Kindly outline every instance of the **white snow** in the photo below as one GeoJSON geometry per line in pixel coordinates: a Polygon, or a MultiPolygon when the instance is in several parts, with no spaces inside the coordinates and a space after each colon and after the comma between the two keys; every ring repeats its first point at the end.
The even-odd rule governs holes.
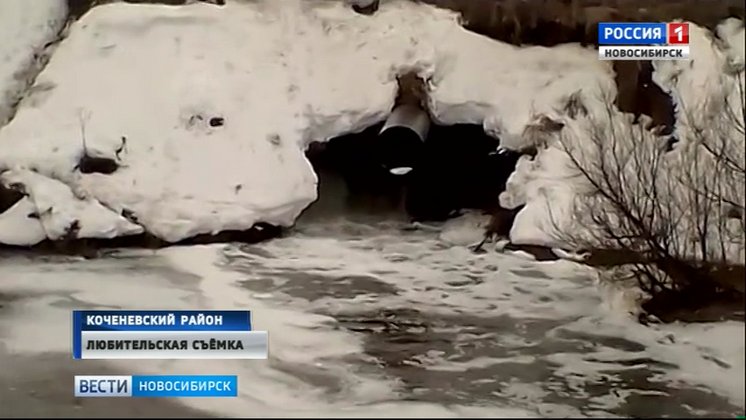
{"type": "Polygon", "coordinates": [[[49,87],[42,98],[22,104],[16,117],[0,131],[0,167],[34,168],[39,174],[64,182],[82,196],[89,196],[115,211],[130,210],[146,230],[166,240],[175,241],[201,233],[248,228],[259,221],[288,226],[316,196],[316,177],[302,152],[308,142],[359,130],[386,118],[394,102],[397,73],[414,69],[430,81],[432,109],[440,122],[477,122],[509,141],[517,139],[533,113],[553,109],[561,98],[577,90],[591,91],[610,83],[609,69],[590,51],[573,44],[555,48],[517,48],[464,31],[454,13],[407,1],[386,1],[374,16],[358,15],[342,2],[308,2],[293,0],[230,2],[224,7],[202,4],[174,7],[117,3],[96,7],[71,27],[70,36],[61,43],[36,84],[49,87]],[[126,149],[120,154],[122,166],[113,174],[74,175],[73,168],[82,152],[81,119],[84,123],[88,153],[112,158],[126,136],[126,149]],[[225,119],[224,127],[210,127],[207,121],[216,115],[225,119]]]}
{"type": "MultiPolygon", "coordinates": [[[[590,215],[584,214],[579,215],[573,205],[584,183],[571,169],[572,165],[554,136],[550,136],[534,159],[523,157],[508,182],[506,190],[501,196],[501,204],[509,209],[525,204],[525,208],[517,215],[511,231],[511,240],[516,243],[545,245],[551,247],[567,246],[567,239],[558,234],[561,231],[585,234],[592,227],[587,223],[578,224],[577,219],[588,219],[590,215]]],[[[713,34],[690,22],[691,61],[655,61],[654,81],[673,96],[677,109],[676,135],[685,142],[689,133],[691,116],[701,125],[713,125],[716,118],[724,113],[721,105],[730,94],[730,101],[737,109],[739,91],[736,87],[736,82],[728,73],[732,68],[728,60],[734,61],[730,57],[737,57],[744,41],[743,22],[728,21],[720,26],[720,31],[727,40],[724,44],[715,42],[713,34]]],[[[550,117],[565,123],[566,140],[584,154],[581,158],[587,158],[593,154],[593,147],[584,146],[584,142],[589,142],[589,120],[596,124],[609,122],[602,101],[585,96],[581,99],[592,116],[574,121],[557,109],[545,113],[550,117]]],[[[611,121],[617,133],[625,133],[631,117],[614,111],[611,121]]],[[[743,156],[743,136],[733,133],[732,156],[743,156]]],[[[527,133],[518,143],[532,144],[536,141],[527,133]]],[[[652,136],[646,135],[644,147],[651,147],[652,136]]],[[[732,252],[735,256],[744,250],[742,246],[732,252]]],[[[672,165],[668,170],[683,170],[672,165]]],[[[643,145],[625,145],[624,147],[642,147],[643,145]]],[[[604,95],[611,94],[612,90],[604,90],[604,95]]],[[[733,188],[736,194],[744,188],[733,188]]]]}
{"type": "MultiPolygon", "coordinates": [[[[61,182],[27,170],[11,170],[0,174],[0,181],[8,185],[15,183],[24,185],[30,199],[34,204],[34,211],[43,229],[46,238],[56,240],[65,236],[74,223],[79,224],[78,238],[109,238],[143,233],[142,227],[132,223],[120,215],[106,208],[97,201],[89,198],[81,197],[76,197],[67,185],[61,182]]],[[[33,241],[24,245],[34,245],[33,241]]],[[[38,240],[38,234],[33,236],[38,240]]]]}
{"type": "MultiPolygon", "coordinates": [[[[453,13],[408,1],[385,1],[374,16],[359,16],[341,2],[265,0],[229,3],[224,8],[200,3],[183,7],[119,4],[96,7],[74,25],[35,84],[42,94],[24,100],[14,121],[0,130],[0,182],[22,182],[29,195],[0,215],[0,244],[28,245],[62,236],[74,219],[80,221],[81,237],[109,237],[149,231],[171,242],[200,233],[248,228],[258,221],[289,225],[316,196],[316,177],[302,153],[306,145],[385,120],[394,102],[396,73],[414,69],[428,79],[432,111],[440,123],[473,122],[500,136],[508,149],[525,146],[524,129],[538,113],[561,117],[556,107],[570,94],[579,90],[592,113],[600,110],[593,93],[612,91],[610,70],[592,51],[576,46],[517,48],[464,31],[453,13]],[[82,123],[88,153],[112,158],[126,136],[119,169],[112,175],[76,173],[73,169],[83,150],[82,123]],[[143,226],[136,226],[119,215],[124,208],[133,212],[143,226]],[[211,128],[209,119],[223,117],[225,125],[211,128]]],[[[10,258],[0,263],[0,292],[22,298],[10,303],[9,317],[0,317],[0,343],[10,352],[68,351],[70,306],[146,308],[250,308],[258,327],[270,331],[270,361],[253,363],[241,361],[120,361],[111,364],[132,373],[242,374],[239,399],[183,401],[224,415],[293,416],[313,415],[492,416],[578,415],[576,408],[543,401],[553,391],[535,377],[559,364],[558,376],[595,386],[611,370],[625,371],[623,362],[646,356],[678,365],[661,374],[665,380],[705,386],[744,406],[743,324],[643,327],[624,315],[636,297],[618,290],[604,291],[616,297],[606,300],[591,283],[589,270],[571,262],[542,263],[500,254],[474,255],[462,247],[480,240],[483,219],[470,216],[408,234],[367,226],[365,238],[342,238],[328,226],[315,226],[323,235],[300,234],[257,246],[255,253],[228,247],[226,253],[240,262],[233,265],[215,255],[219,247],[172,248],[132,258],[56,262],[10,258]],[[487,318],[502,352],[548,351],[534,356],[484,357],[455,362],[434,351],[426,361],[437,370],[472,372],[486,366],[519,363],[529,382],[505,382],[491,396],[524,401],[530,408],[467,406],[397,401],[400,382],[353,370],[363,351],[363,337],[340,327],[333,315],[393,308],[417,309],[424,317],[487,318]],[[313,283],[304,278],[306,293],[318,292],[319,299],[288,297],[279,287],[255,293],[241,283],[290,282],[296,272],[320,277],[329,283],[313,283]],[[396,289],[394,293],[334,295],[339,280],[359,276],[396,289]],[[600,335],[581,340],[592,349],[554,351],[563,331],[600,335]],[[341,384],[343,396],[330,402],[323,390],[301,379],[306,374],[341,384]],[[641,351],[620,350],[601,340],[600,333],[611,338],[624,337],[644,347],[641,351]]],[[[547,209],[563,223],[576,188],[555,145],[549,145],[532,161],[524,157],[500,200],[509,208],[524,204],[510,235],[515,242],[559,246],[547,209]]],[[[692,25],[693,67],[657,62],[656,79],[664,88],[676,73],[682,98],[704,99],[715,95],[711,76],[718,76],[727,55],[713,50],[702,31],[692,25]]],[[[26,6],[29,0],[0,0],[0,36],[39,46],[53,32],[5,22],[43,22],[31,17],[61,9],[26,6]]],[[[3,43],[0,47],[0,92],[18,92],[18,83],[11,77],[30,57],[28,48],[3,43]],[[6,50],[13,52],[13,71],[1,61],[6,50]]],[[[731,23],[723,28],[729,46],[728,57],[743,57],[743,31],[731,23]]],[[[607,395],[599,397],[599,415],[623,402],[607,395]]],[[[471,333],[456,328],[458,341],[471,333]]]]}
{"type": "MultiPolygon", "coordinates": [[[[682,140],[686,138],[687,119],[705,111],[702,107],[712,107],[711,101],[722,101],[723,95],[727,92],[722,85],[722,77],[727,68],[728,56],[721,46],[715,42],[714,35],[705,28],[689,23],[691,61],[663,61],[655,62],[654,81],[672,95],[677,107],[677,129],[682,140]]],[[[720,30],[728,35],[733,42],[738,35],[731,31],[720,30]]],[[[733,24],[726,24],[723,29],[731,28],[733,24]]],[[[743,30],[739,34],[743,45],[743,30]]]]}
{"type": "Polygon", "coordinates": [[[32,3],[26,0],[3,0],[0,4],[0,59],[0,126],[6,121],[11,111],[11,107],[20,97],[34,71],[45,44],[55,39],[65,22],[67,9],[65,0],[39,0],[32,3]]]}
{"type": "MultiPolygon", "coordinates": [[[[96,7],[75,24],[35,83],[45,94],[23,102],[15,119],[0,131],[0,168],[32,169],[44,176],[66,183],[78,197],[90,197],[118,213],[125,209],[133,213],[145,230],[171,242],[199,234],[251,228],[258,221],[290,226],[305,207],[316,199],[316,177],[302,152],[310,141],[327,139],[343,133],[357,131],[386,118],[394,102],[396,74],[414,69],[427,79],[433,116],[439,123],[480,123],[502,140],[502,148],[517,149],[536,141],[524,130],[539,114],[563,118],[559,105],[576,91],[592,113],[602,110],[600,97],[614,92],[609,65],[598,60],[593,52],[577,45],[519,48],[465,31],[454,13],[407,1],[386,1],[374,16],[359,16],[342,2],[319,3],[285,0],[229,3],[224,8],[201,3],[177,8],[157,5],[112,4],[96,7]],[[73,169],[82,152],[81,124],[85,126],[85,143],[90,154],[112,158],[126,136],[120,167],[113,175],[75,173],[73,169]],[[211,117],[224,117],[224,126],[210,127],[211,117]]],[[[526,204],[517,217],[510,236],[514,243],[562,246],[555,229],[567,224],[577,183],[571,182],[563,152],[550,143],[533,161],[523,158],[500,199],[506,208],[526,204]]],[[[706,99],[723,95],[717,78],[728,64],[743,58],[743,22],[728,20],[717,29],[727,49],[724,53],[706,30],[690,23],[692,62],[656,62],[655,81],[694,111],[706,99]]],[[[14,242],[35,243],[32,231],[26,242],[15,237],[14,242]]],[[[26,13],[17,0],[15,13],[26,13]]]]}
{"type": "Polygon", "coordinates": [[[578,182],[570,171],[565,152],[554,144],[545,149],[540,151],[533,160],[525,156],[520,159],[513,174],[509,178],[505,190],[501,195],[501,204],[507,208],[514,208],[525,203],[525,207],[516,215],[510,234],[511,242],[518,244],[536,244],[552,247],[561,247],[566,244],[559,232],[568,228],[575,194],[575,189],[578,182]]]}
{"type": "Polygon", "coordinates": [[[25,197],[0,215],[0,243],[5,244],[19,246],[25,246],[37,244],[47,238],[46,233],[38,219],[28,217],[31,213],[36,213],[37,209],[33,202],[27,197],[25,197]]]}
{"type": "Polygon", "coordinates": [[[578,91],[591,100],[605,92],[614,92],[613,75],[608,64],[592,57],[593,49],[584,49],[575,44],[566,44],[550,48],[542,47],[532,47],[520,48],[458,29],[461,36],[452,33],[453,40],[444,40],[430,82],[434,90],[431,96],[431,107],[438,121],[445,124],[460,123],[484,123],[485,130],[500,138],[502,146],[509,149],[520,149],[525,143],[521,135],[536,114],[553,113],[568,95],[578,91]]]}
{"type": "Polygon", "coordinates": [[[746,64],[746,45],[744,33],[745,29],[743,21],[735,18],[729,18],[720,24],[717,28],[718,37],[724,41],[727,47],[727,51],[729,58],[729,67],[732,69],[743,69],[746,64]]]}

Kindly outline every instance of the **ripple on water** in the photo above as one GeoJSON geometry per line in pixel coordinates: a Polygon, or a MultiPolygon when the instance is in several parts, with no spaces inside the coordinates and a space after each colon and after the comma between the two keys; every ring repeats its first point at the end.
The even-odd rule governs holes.
{"type": "Polygon", "coordinates": [[[292,297],[312,301],[325,298],[350,299],[365,295],[370,296],[395,295],[399,292],[398,288],[371,275],[352,274],[344,276],[330,276],[321,273],[286,271],[281,273],[277,273],[271,278],[263,278],[255,280],[246,280],[239,282],[242,287],[256,292],[269,293],[279,292],[292,297]]]}
{"type": "Polygon", "coordinates": [[[510,272],[516,275],[530,278],[543,279],[550,279],[551,277],[544,272],[539,270],[531,269],[515,270],[515,269],[510,272]]]}
{"type": "MultiPolygon", "coordinates": [[[[267,243],[267,254],[252,251],[256,257],[252,264],[239,265],[238,271],[252,274],[253,279],[239,283],[245,289],[295,297],[282,302],[336,319],[340,327],[361,337],[364,351],[340,361],[365,374],[393,378],[400,386],[400,399],[446,404],[485,405],[518,405],[549,415],[607,415],[648,417],[705,415],[730,416],[743,410],[710,391],[663,378],[680,367],[657,359],[644,344],[624,338],[604,335],[597,331],[577,331],[566,327],[596,316],[601,300],[588,276],[569,270],[553,272],[554,263],[534,263],[500,255],[476,256],[459,248],[438,246],[421,233],[415,242],[403,237],[397,244],[388,233],[374,230],[375,239],[335,237],[335,242],[318,241],[319,236],[267,243]],[[423,242],[420,250],[411,248],[416,241],[423,242]],[[369,300],[355,300],[362,295],[375,297],[369,300]],[[284,260],[289,255],[297,256],[296,261],[284,260]]],[[[305,379],[338,394],[340,386],[324,372],[303,372],[305,379]]]]}
{"type": "Polygon", "coordinates": [[[476,285],[484,283],[482,276],[470,274],[465,274],[462,276],[466,279],[460,280],[446,281],[445,284],[449,286],[458,288],[461,287],[467,287],[472,285],[476,285]]]}
{"type": "Polygon", "coordinates": [[[329,314],[337,319],[342,327],[363,334],[365,352],[377,361],[366,366],[371,373],[382,369],[386,375],[395,376],[401,385],[403,394],[422,401],[461,404],[514,404],[523,398],[526,407],[547,406],[570,406],[586,416],[602,410],[607,414],[638,417],[689,416],[704,412],[710,415],[729,416],[740,410],[725,399],[711,392],[682,385],[673,386],[658,379],[660,373],[677,366],[645,357],[610,361],[595,359],[593,355],[605,348],[611,348],[627,354],[644,352],[645,346],[621,338],[578,334],[553,334],[549,333],[570,320],[542,320],[516,319],[504,315],[491,318],[480,318],[467,315],[450,316],[407,309],[393,309],[366,313],[329,314]],[[569,374],[552,355],[571,354],[578,358],[603,365],[595,375],[582,372],[569,374]],[[532,391],[519,397],[516,393],[516,384],[528,385],[532,391]]]}

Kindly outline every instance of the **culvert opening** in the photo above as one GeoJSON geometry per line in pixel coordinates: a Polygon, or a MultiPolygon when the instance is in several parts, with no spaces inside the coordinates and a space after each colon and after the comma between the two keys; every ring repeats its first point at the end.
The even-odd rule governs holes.
{"type": "Polygon", "coordinates": [[[405,179],[389,172],[378,160],[379,148],[377,144],[378,136],[384,124],[378,123],[358,133],[348,134],[333,138],[326,142],[312,142],[305,153],[318,177],[318,199],[302,215],[301,220],[319,217],[323,218],[343,215],[354,218],[405,218],[402,205],[405,179]]]}
{"type": "Polygon", "coordinates": [[[308,208],[301,219],[317,216],[360,215],[418,221],[441,221],[457,215],[464,209],[476,209],[494,213],[499,206],[499,194],[505,190],[507,179],[514,170],[520,153],[506,151],[498,152],[499,140],[486,134],[481,125],[471,124],[441,125],[432,121],[427,108],[428,101],[426,84],[414,72],[397,76],[399,88],[391,114],[383,121],[357,133],[347,134],[322,142],[311,142],[306,154],[319,178],[318,200],[308,208]]]}
{"type": "Polygon", "coordinates": [[[431,124],[424,142],[412,131],[403,128],[380,134],[386,123],[379,123],[360,132],[337,137],[325,142],[312,142],[306,154],[319,178],[318,199],[305,212],[301,220],[317,217],[357,216],[420,221],[441,221],[457,215],[462,209],[474,209],[494,212],[499,206],[499,194],[504,191],[507,179],[514,170],[520,154],[508,151],[498,152],[499,140],[487,135],[481,126],[472,124],[443,125],[431,124]],[[405,173],[399,174],[391,169],[412,168],[405,173]]]}
{"type": "Polygon", "coordinates": [[[499,140],[486,134],[481,125],[467,124],[437,125],[432,127],[423,149],[423,154],[408,177],[405,191],[404,206],[407,215],[414,220],[444,220],[457,214],[461,209],[478,209],[493,213],[499,206],[499,194],[505,190],[507,179],[515,169],[520,154],[508,151],[498,152],[499,140]]]}

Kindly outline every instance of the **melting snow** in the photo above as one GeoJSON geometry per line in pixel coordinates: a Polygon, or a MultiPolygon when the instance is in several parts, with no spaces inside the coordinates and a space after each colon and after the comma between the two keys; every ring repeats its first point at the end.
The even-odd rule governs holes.
{"type": "Polygon", "coordinates": [[[27,0],[5,0],[0,3],[0,70],[0,125],[2,125],[10,115],[12,106],[19,100],[33,73],[32,69],[37,65],[45,44],[55,39],[65,23],[67,12],[66,0],[41,0],[34,2],[32,6],[27,0]]]}
{"type": "MultiPolygon", "coordinates": [[[[66,184],[79,196],[94,198],[117,214],[128,209],[146,230],[168,241],[224,230],[247,229],[259,221],[288,226],[316,196],[316,177],[302,152],[308,142],[362,129],[386,118],[392,107],[396,90],[396,74],[413,68],[429,81],[434,116],[442,122],[477,122],[509,141],[516,141],[534,112],[548,112],[570,93],[609,85],[611,79],[607,65],[598,61],[593,51],[573,44],[555,48],[518,48],[464,31],[454,13],[409,1],[386,1],[374,16],[357,15],[341,2],[308,2],[291,0],[229,2],[224,8],[201,3],[180,7],[118,3],[95,7],[74,25],[35,84],[48,87],[42,97],[23,103],[16,117],[0,131],[0,167],[29,169],[66,184]],[[115,159],[125,136],[126,145],[119,154],[121,166],[114,174],[80,174],[73,170],[83,152],[83,125],[88,154],[115,159]],[[209,122],[214,117],[223,118],[224,125],[213,127],[209,122]]],[[[120,228],[110,224],[99,227],[110,233],[120,228]]],[[[28,235],[28,245],[39,239],[28,235]]]]}

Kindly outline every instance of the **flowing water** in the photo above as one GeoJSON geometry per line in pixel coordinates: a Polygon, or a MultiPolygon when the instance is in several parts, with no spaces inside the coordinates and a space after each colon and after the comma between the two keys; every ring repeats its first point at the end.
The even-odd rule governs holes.
{"type": "Polygon", "coordinates": [[[643,327],[612,305],[590,271],[570,262],[537,262],[520,255],[471,253],[464,245],[480,239],[474,216],[414,231],[396,214],[360,214],[336,211],[338,203],[313,207],[287,236],[260,244],[177,247],[155,251],[114,251],[97,260],[7,253],[0,256],[0,415],[55,416],[316,416],[547,416],[730,417],[744,412],[744,326],[736,323],[643,327]],[[270,331],[270,360],[246,361],[70,361],[70,310],[76,308],[253,309],[256,327],[270,331]],[[77,399],[72,396],[73,374],[118,374],[239,374],[239,398],[173,400],[77,399]]]}

